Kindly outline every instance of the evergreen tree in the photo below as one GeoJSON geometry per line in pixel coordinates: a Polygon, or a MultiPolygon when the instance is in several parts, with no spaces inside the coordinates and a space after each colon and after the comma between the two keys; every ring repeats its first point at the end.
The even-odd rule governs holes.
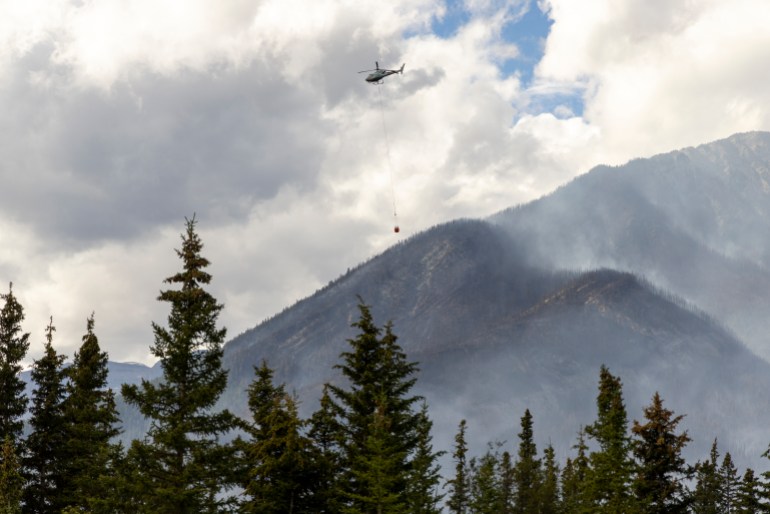
{"type": "Polygon", "coordinates": [[[499,480],[498,463],[498,457],[497,452],[493,452],[491,444],[486,453],[479,459],[473,458],[470,463],[470,511],[476,514],[497,514],[501,512],[503,508],[502,502],[501,485],[499,480]]]}
{"type": "Polygon", "coordinates": [[[501,456],[499,470],[500,494],[500,514],[513,514],[515,506],[515,470],[510,453],[508,451],[504,451],[501,456]]]}
{"type": "Polygon", "coordinates": [[[580,490],[576,478],[575,466],[571,457],[568,457],[566,460],[560,476],[560,507],[561,511],[567,514],[571,514],[579,512],[578,506],[576,504],[580,490]]]}
{"type": "MultiPolygon", "coordinates": [[[[764,508],[766,508],[767,512],[770,512],[770,470],[763,472],[757,480],[759,482],[760,500],[762,503],[764,508]]],[[[761,456],[767,459],[770,459],[770,447],[761,456]]]]}
{"type": "Polygon", "coordinates": [[[722,493],[721,486],[721,480],[719,476],[719,465],[718,461],[719,455],[717,441],[715,440],[712,445],[709,459],[705,461],[697,463],[695,467],[695,475],[696,485],[691,497],[691,512],[694,514],[720,514],[722,493]]]}
{"type": "Polygon", "coordinates": [[[248,388],[249,405],[253,420],[250,427],[251,439],[247,446],[246,452],[249,464],[248,481],[245,485],[245,493],[250,499],[244,506],[243,513],[288,514],[312,511],[309,499],[313,483],[311,441],[301,434],[303,423],[298,417],[295,400],[284,392],[284,386],[273,386],[272,371],[264,361],[262,367],[255,369],[257,377],[248,388]]]}
{"type": "Polygon", "coordinates": [[[518,435],[519,439],[518,459],[514,467],[515,513],[522,514],[536,514],[539,509],[539,499],[538,494],[541,483],[541,464],[537,456],[537,451],[533,434],[533,418],[528,408],[521,420],[521,431],[518,435]]]}
{"type": "Polygon", "coordinates": [[[22,418],[26,411],[27,405],[27,399],[24,393],[25,385],[20,376],[22,369],[22,361],[26,355],[29,345],[29,333],[22,333],[21,323],[25,319],[23,308],[14,295],[11,283],[8,294],[0,294],[5,303],[0,311],[0,440],[4,440],[6,436],[10,436],[12,441],[17,445],[17,452],[24,424],[22,418]]]}
{"type": "Polygon", "coordinates": [[[589,499],[587,497],[588,479],[590,471],[590,465],[588,455],[588,447],[585,441],[585,432],[582,426],[578,433],[578,439],[577,443],[573,448],[577,450],[577,455],[574,460],[568,458],[565,464],[561,477],[561,511],[565,514],[580,514],[592,511],[589,499]]]}
{"type": "Polygon", "coordinates": [[[342,362],[338,367],[349,384],[348,388],[329,385],[334,412],[339,422],[341,450],[340,492],[346,504],[344,510],[350,512],[376,512],[379,508],[391,513],[406,507],[407,497],[405,493],[411,469],[411,463],[408,458],[417,446],[420,415],[412,407],[420,398],[409,394],[415,382],[416,364],[407,362],[405,354],[398,344],[390,323],[386,324],[384,331],[374,325],[369,307],[359,302],[360,319],[352,325],[361,331],[356,338],[349,340],[350,350],[341,354],[342,362]],[[387,471],[388,491],[381,491],[383,482],[375,483],[375,478],[387,471]]]}
{"type": "Polygon", "coordinates": [[[402,493],[404,489],[399,471],[406,457],[404,450],[396,444],[391,435],[392,425],[388,410],[387,399],[383,395],[375,399],[376,408],[361,452],[352,455],[349,478],[357,485],[346,490],[347,496],[352,501],[343,507],[342,512],[348,514],[374,513],[379,514],[408,514],[408,506],[402,493]]]}
{"type": "Polygon", "coordinates": [[[75,355],[73,364],[65,371],[68,379],[63,407],[65,422],[64,433],[65,437],[63,467],[63,480],[64,503],[69,506],[85,509],[92,508],[91,502],[103,498],[106,494],[101,478],[109,472],[111,439],[120,433],[116,426],[119,421],[113,391],[106,388],[108,372],[107,364],[108,360],[107,353],[101,351],[94,329],[94,315],[87,319],[87,331],[83,338],[83,343],[75,355]]]}
{"type": "Polygon", "coordinates": [[[590,454],[591,468],[587,492],[594,505],[603,512],[610,513],[627,514],[635,510],[630,492],[631,477],[634,469],[630,454],[630,441],[627,432],[627,416],[622,394],[622,384],[620,379],[612,375],[606,366],[602,366],[600,372],[599,393],[597,397],[598,420],[586,428],[586,433],[599,445],[599,450],[590,454]]]}
{"type": "Polygon", "coordinates": [[[740,479],[739,479],[737,470],[733,464],[731,455],[728,451],[724,456],[722,464],[719,469],[718,474],[721,484],[720,511],[725,514],[730,514],[734,513],[738,492],[740,479]]]}
{"type": "Polygon", "coordinates": [[[543,477],[539,492],[539,514],[555,514],[559,512],[559,496],[558,492],[559,478],[559,466],[556,461],[554,448],[550,445],[544,450],[543,473],[543,477]]]}
{"type": "Polygon", "coordinates": [[[247,390],[248,406],[252,416],[252,420],[249,427],[249,432],[256,438],[266,439],[270,428],[267,423],[267,419],[271,415],[275,408],[276,404],[280,403],[286,395],[284,384],[275,386],[273,379],[274,372],[268,365],[264,359],[259,367],[253,367],[256,377],[249,386],[247,390]]]}
{"type": "Polygon", "coordinates": [[[433,452],[431,431],[433,425],[428,415],[428,408],[427,403],[423,401],[419,415],[419,422],[417,426],[417,443],[411,459],[411,468],[407,485],[408,508],[409,514],[439,514],[441,510],[439,505],[444,495],[438,493],[438,487],[441,479],[440,468],[436,461],[444,452],[433,452]]]}
{"type": "MultiPolygon", "coordinates": [[[[88,512],[94,514],[134,514],[141,511],[138,500],[134,494],[134,481],[138,475],[138,469],[133,461],[128,459],[122,443],[118,442],[104,447],[97,459],[106,463],[103,472],[98,478],[94,488],[104,492],[102,496],[90,498],[88,502],[89,506],[88,512]]],[[[80,508],[72,512],[83,512],[80,508]]]]}
{"type": "Polygon", "coordinates": [[[19,514],[21,511],[22,490],[24,482],[21,472],[19,461],[14,447],[14,443],[10,434],[7,434],[0,450],[0,514],[19,514]]]}
{"type": "Polygon", "coordinates": [[[735,514],[757,514],[769,512],[768,506],[762,502],[762,485],[755,475],[753,469],[747,469],[744,474],[738,486],[735,504],[735,514]]]}
{"type": "Polygon", "coordinates": [[[467,460],[467,445],[465,437],[467,426],[466,419],[460,421],[458,432],[455,437],[455,444],[453,454],[453,459],[455,466],[455,476],[447,482],[446,486],[449,487],[449,498],[447,502],[447,506],[452,514],[467,514],[469,511],[470,489],[469,478],[469,464],[467,460]]]}
{"type": "Polygon", "coordinates": [[[201,513],[214,512],[230,501],[221,494],[234,484],[235,478],[229,472],[233,470],[234,446],[221,444],[220,438],[236,427],[236,419],[229,411],[215,411],[215,405],[227,385],[227,372],[222,367],[222,346],[227,330],[217,328],[217,318],[223,307],[202,287],[210,283],[211,275],[204,270],[210,262],[201,255],[203,245],[196,231],[196,219],[186,220],[186,231],[182,236],[182,248],[176,252],[183,265],[183,270],[164,280],[166,284],[179,285],[180,289],[163,290],[157,299],[171,305],[167,329],[153,322],[155,341],[150,350],[160,361],[163,372],[162,380],[158,383],[143,380],[140,386],[124,385],[121,392],[128,403],[137,407],[144,416],[150,419],[149,441],[135,441],[129,452],[142,471],[141,480],[136,485],[144,510],[155,513],[201,513]]]}
{"type": "Polygon", "coordinates": [[[46,341],[43,356],[34,362],[30,377],[35,385],[32,396],[31,416],[29,422],[31,430],[26,443],[27,452],[23,460],[26,478],[26,487],[24,493],[25,512],[36,513],[60,512],[64,506],[62,497],[64,484],[63,468],[65,459],[64,452],[66,439],[64,409],[65,387],[65,371],[63,367],[65,356],[57,354],[52,344],[54,327],[51,319],[46,329],[46,341]]]}
{"type": "Polygon", "coordinates": [[[686,512],[687,507],[687,496],[683,481],[688,477],[688,470],[681,452],[690,439],[686,432],[677,435],[676,430],[683,416],[674,416],[673,411],[664,408],[660,395],[656,392],[652,400],[652,404],[644,409],[644,414],[647,421],[644,425],[635,420],[631,431],[637,437],[633,442],[633,452],[637,460],[637,469],[634,488],[638,502],[647,514],[686,512]]]}
{"type": "Polygon", "coordinates": [[[312,492],[312,499],[313,511],[320,514],[327,513],[336,513],[340,511],[340,503],[338,495],[338,488],[336,483],[337,473],[341,465],[341,444],[340,439],[341,429],[334,413],[334,406],[329,394],[328,386],[325,386],[320,402],[320,408],[310,417],[310,428],[308,435],[313,443],[314,455],[314,462],[313,466],[316,475],[315,486],[312,492]]]}

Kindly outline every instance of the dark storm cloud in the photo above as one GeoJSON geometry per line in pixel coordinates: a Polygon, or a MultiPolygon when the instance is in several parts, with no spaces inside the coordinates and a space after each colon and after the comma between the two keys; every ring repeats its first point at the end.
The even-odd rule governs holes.
{"type": "Polygon", "coordinates": [[[288,84],[267,66],[256,63],[244,69],[225,68],[204,73],[189,71],[172,75],[144,74],[105,91],[67,86],[46,87],[44,82],[31,83],[35,67],[40,67],[39,53],[19,62],[2,96],[15,102],[2,122],[2,132],[14,135],[1,143],[5,157],[0,170],[7,186],[0,190],[0,209],[5,216],[24,220],[46,236],[74,242],[133,236],[150,226],[174,222],[195,211],[213,222],[244,218],[254,203],[274,196],[285,185],[301,191],[313,187],[321,161],[324,125],[316,98],[288,84]]]}

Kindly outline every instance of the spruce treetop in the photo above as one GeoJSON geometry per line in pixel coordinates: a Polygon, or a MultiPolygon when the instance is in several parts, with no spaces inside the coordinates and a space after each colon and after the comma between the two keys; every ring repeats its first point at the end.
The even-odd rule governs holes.
{"type": "Polygon", "coordinates": [[[139,409],[151,422],[148,438],[142,442],[135,441],[128,455],[142,467],[140,497],[157,512],[210,512],[224,507],[231,501],[222,494],[237,481],[233,464],[234,446],[220,444],[220,437],[234,429],[239,423],[235,416],[227,410],[216,410],[215,406],[227,385],[228,372],[222,366],[223,345],[227,329],[217,327],[218,316],[223,307],[203,286],[210,284],[211,276],[205,269],[210,262],[200,254],[204,245],[196,232],[196,218],[186,219],[186,228],[181,236],[182,246],[175,252],[182,262],[182,269],[163,281],[177,287],[161,290],[157,300],[171,304],[166,327],[153,322],[154,342],[149,349],[159,360],[164,375],[159,383],[143,380],[140,385],[123,385],[122,392],[125,400],[139,409]]]}
{"type": "Polygon", "coordinates": [[[29,424],[30,430],[26,443],[26,450],[23,461],[26,472],[27,484],[24,491],[24,503],[29,512],[60,512],[64,506],[63,493],[65,478],[64,462],[67,454],[67,422],[64,411],[66,370],[63,368],[65,356],[59,355],[53,347],[53,333],[55,329],[51,318],[45,332],[45,341],[44,352],[41,358],[35,361],[31,371],[31,378],[34,385],[31,403],[29,424]]]}
{"type": "Polygon", "coordinates": [[[342,494],[347,504],[343,510],[376,510],[374,506],[391,511],[398,509],[406,510],[409,499],[405,493],[411,468],[410,454],[418,445],[420,417],[413,407],[423,398],[410,393],[416,380],[417,364],[408,361],[405,353],[398,344],[390,322],[381,329],[374,324],[370,309],[359,297],[360,318],[352,326],[359,329],[359,334],[349,341],[351,349],[341,354],[342,363],[337,366],[348,381],[347,388],[329,384],[331,410],[337,418],[341,444],[342,494]],[[381,476],[387,476],[387,491],[382,489],[381,476]],[[390,505],[392,498],[398,498],[397,505],[390,505]]]}
{"type": "Polygon", "coordinates": [[[0,294],[0,298],[5,302],[0,312],[0,391],[2,395],[0,402],[0,439],[9,434],[14,441],[19,441],[23,428],[22,418],[27,408],[27,400],[24,394],[25,384],[19,375],[22,370],[21,362],[25,357],[29,347],[29,333],[22,333],[21,324],[25,317],[23,309],[13,293],[12,282],[9,286],[9,292],[5,294],[0,294]]]}

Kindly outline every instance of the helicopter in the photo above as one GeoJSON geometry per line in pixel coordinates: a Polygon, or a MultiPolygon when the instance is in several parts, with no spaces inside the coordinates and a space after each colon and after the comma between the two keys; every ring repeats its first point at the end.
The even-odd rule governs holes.
{"type": "Polygon", "coordinates": [[[365,80],[370,83],[375,84],[380,84],[384,78],[390,75],[394,74],[399,73],[403,74],[405,64],[402,64],[401,68],[397,70],[380,69],[377,61],[375,61],[376,68],[373,70],[364,70],[357,73],[373,72],[368,75],[365,80]]]}

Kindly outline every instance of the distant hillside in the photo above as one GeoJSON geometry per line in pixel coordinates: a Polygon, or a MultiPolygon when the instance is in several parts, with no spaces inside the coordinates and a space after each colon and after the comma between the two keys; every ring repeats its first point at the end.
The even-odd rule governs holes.
{"type": "MultiPolygon", "coordinates": [[[[394,331],[411,359],[421,362],[418,390],[427,398],[435,425],[437,447],[449,450],[459,419],[468,418],[470,439],[478,451],[488,440],[507,440],[514,445],[523,410],[532,409],[539,448],[551,441],[562,458],[568,453],[579,427],[593,421],[599,369],[602,363],[623,380],[629,419],[639,419],[655,391],[660,392],[667,407],[687,416],[683,424],[693,438],[687,453],[692,462],[707,455],[714,436],[741,466],[767,467],[760,457],[770,442],[770,364],[770,346],[765,335],[770,331],[770,148],[770,133],[752,133],[611,168],[600,166],[540,200],[504,211],[486,220],[461,220],[435,227],[394,246],[305,299],[228,342],[223,360],[230,371],[230,383],[221,403],[246,415],[246,388],[253,378],[253,368],[265,358],[276,371],[276,378],[298,392],[304,416],[315,410],[323,382],[340,380],[334,366],[354,332],[349,326],[356,318],[358,296],[371,306],[377,324],[393,321],[394,331]]],[[[125,411],[131,434],[139,429],[136,413],[125,411]]]]}
{"type": "MultiPolygon", "coordinates": [[[[143,379],[151,380],[161,376],[161,371],[160,366],[151,367],[138,363],[130,363],[108,362],[108,387],[113,389],[114,391],[119,392],[122,384],[137,384],[143,379]]],[[[27,385],[27,395],[31,397],[33,386],[31,382],[31,370],[26,370],[20,375],[27,385]]]]}
{"type": "MultiPolygon", "coordinates": [[[[138,411],[127,406],[119,395],[122,384],[139,384],[142,379],[149,380],[157,379],[163,374],[159,364],[151,367],[138,363],[122,363],[109,361],[108,364],[107,387],[112,389],[117,397],[117,403],[121,416],[121,420],[124,433],[120,436],[126,443],[132,439],[141,437],[146,429],[147,424],[138,411]]],[[[34,386],[31,380],[31,370],[24,370],[21,375],[26,384],[26,395],[31,402],[34,386]]]]}
{"type": "Polygon", "coordinates": [[[706,454],[715,435],[740,458],[755,461],[769,443],[760,429],[770,420],[770,401],[763,392],[770,384],[770,368],[711,319],[688,308],[630,274],[607,270],[583,273],[555,273],[528,266],[526,253],[499,228],[482,221],[460,221],[434,228],[384,253],[310,298],[229,342],[224,357],[232,375],[227,403],[244,409],[244,389],[253,376],[252,366],[267,358],[277,377],[298,391],[306,415],[314,409],[322,383],[338,379],[333,367],[353,333],[349,326],[356,314],[356,294],[372,305],[380,324],[393,319],[395,331],[410,357],[422,365],[417,389],[428,398],[441,442],[447,449],[459,419],[468,418],[471,437],[478,446],[491,439],[514,439],[524,408],[532,409],[543,444],[550,439],[562,454],[567,452],[579,427],[593,421],[599,367],[603,363],[624,379],[630,416],[637,418],[657,389],[672,409],[688,414],[687,425],[696,441],[690,448],[696,457],[706,454]],[[736,419],[746,420],[745,431],[728,430],[736,419]]]}
{"type": "Polygon", "coordinates": [[[646,159],[639,159],[615,168],[600,166],[540,200],[501,212],[490,219],[526,248],[529,261],[547,269],[570,270],[604,267],[632,272],[693,303],[733,330],[753,351],[770,360],[770,317],[766,315],[770,310],[770,133],[750,133],[736,135],[727,139],[646,159]]]}

